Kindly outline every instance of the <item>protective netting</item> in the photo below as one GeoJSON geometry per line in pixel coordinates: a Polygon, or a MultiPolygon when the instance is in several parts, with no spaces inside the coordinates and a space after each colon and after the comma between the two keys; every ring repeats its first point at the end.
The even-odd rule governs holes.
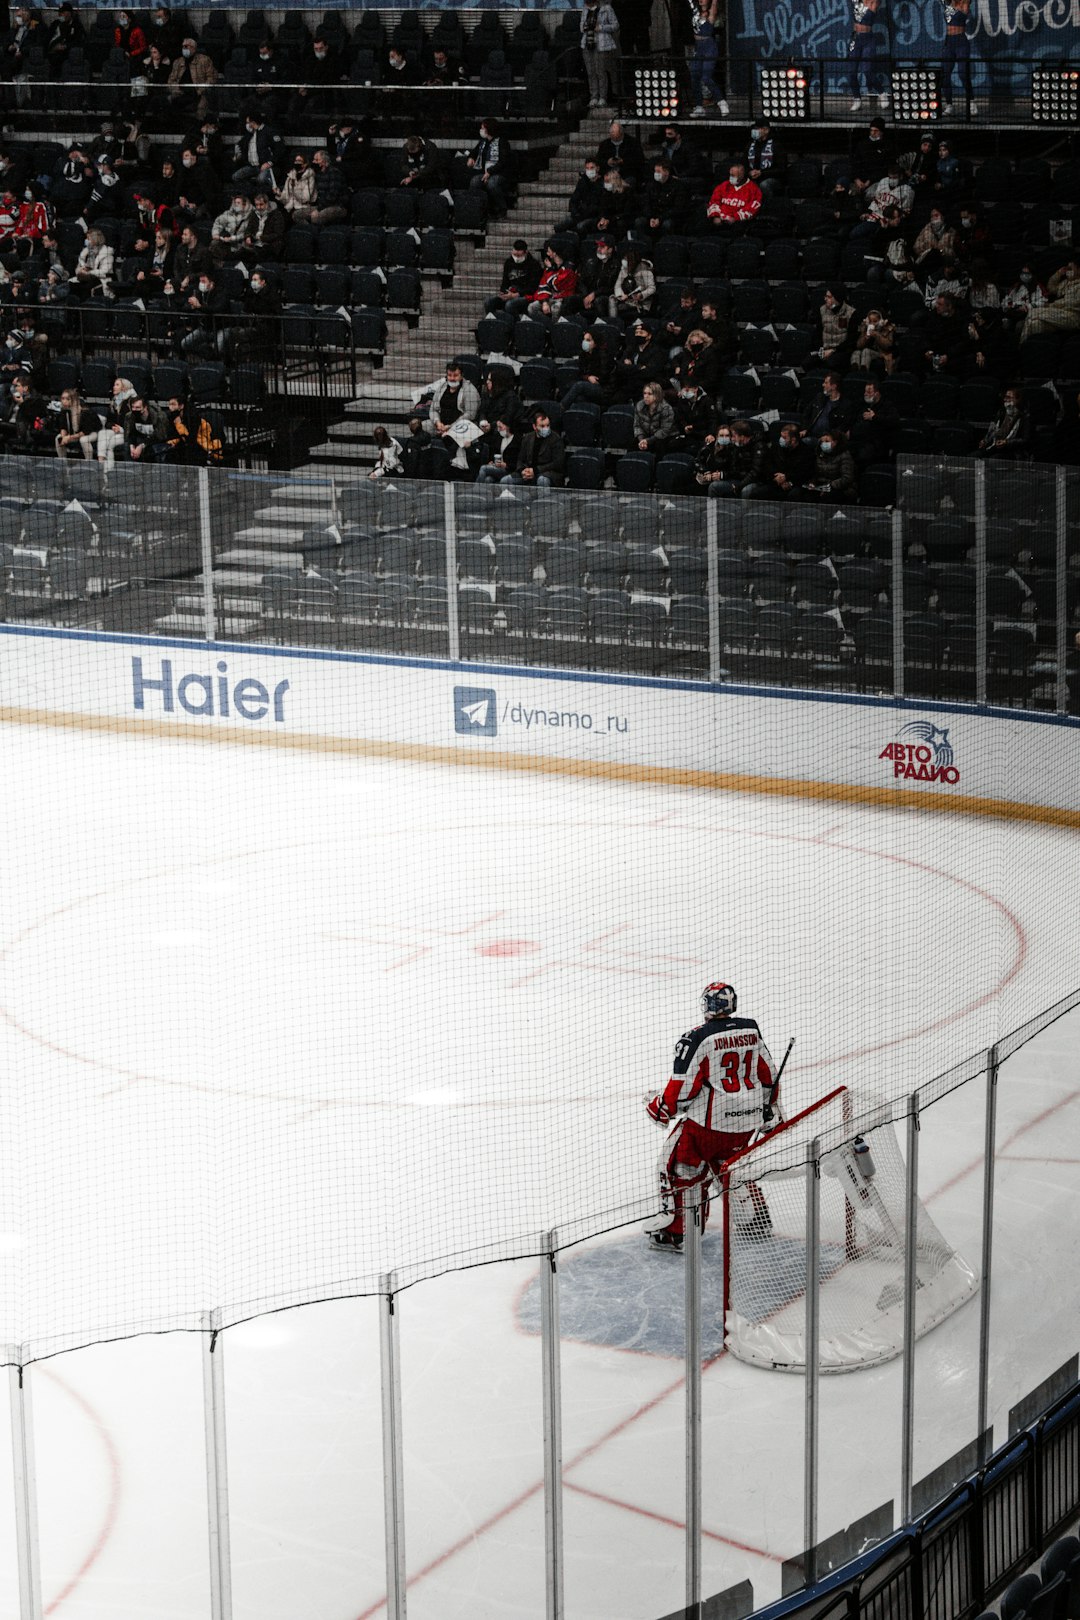
{"type": "MultiPolygon", "coordinates": [[[[814,1186],[813,1155],[818,1165],[818,1364],[823,1372],[852,1370],[888,1360],[902,1352],[904,1337],[906,1242],[909,1223],[905,1165],[891,1120],[870,1126],[883,1113],[843,1090],[776,1133],[773,1141],[738,1157],[723,1180],[719,1211],[725,1238],[726,1345],[740,1359],[780,1370],[801,1371],[807,1366],[807,1295],[811,1279],[807,1208],[814,1186]],[[865,1134],[851,1135],[854,1117],[862,1118],[865,1134]],[[822,1152],[821,1138],[840,1144],[822,1152]]],[[[914,1331],[917,1339],[961,1306],[978,1287],[975,1271],[949,1244],[916,1196],[914,1203],[915,1235],[914,1331]]]]}
{"type": "MultiPolygon", "coordinates": [[[[983,1073],[987,1048],[1074,988],[1066,952],[1077,896],[1071,830],[883,810],[898,732],[916,716],[947,732],[963,794],[996,801],[1030,798],[1061,727],[1022,719],[984,748],[971,711],[742,699],[737,675],[858,696],[870,682],[838,548],[892,546],[874,514],[711,511],[709,503],[548,494],[531,502],[424,487],[398,490],[163,469],[30,466],[0,473],[10,538],[3,657],[5,823],[0,1122],[7,1169],[0,1185],[0,1345],[18,1362],[117,1335],[226,1324],[289,1305],[407,1285],[441,1271],[566,1245],[656,1213],[659,1137],[640,1104],[666,1077],[675,1039],[695,1020],[702,983],[730,976],[775,1050],[799,1035],[784,1086],[789,1113],[840,1083],[867,1084],[884,1100],[868,1131],[983,1073]],[[715,655],[720,625],[722,694],[699,689],[715,655]],[[791,614],[769,614],[765,581],[788,591],[791,614]],[[831,609],[797,595],[830,577],[831,609]],[[457,746],[476,770],[429,763],[457,746]],[[850,656],[809,636],[830,622],[850,656]],[[467,736],[482,709],[499,735],[467,736]],[[623,584],[600,585],[600,549],[623,584]],[[505,772],[504,750],[535,769],[505,772]],[[564,561],[581,581],[556,583],[564,561]]],[[[1037,690],[1050,710],[1062,684],[1048,673],[1037,690]]]]}

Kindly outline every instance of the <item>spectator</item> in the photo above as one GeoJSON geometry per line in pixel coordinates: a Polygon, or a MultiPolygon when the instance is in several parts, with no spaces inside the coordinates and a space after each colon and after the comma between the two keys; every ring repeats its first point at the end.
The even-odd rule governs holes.
{"type": "Polygon", "coordinates": [[[148,41],[142,26],[128,10],[121,10],[117,15],[113,33],[113,47],[123,51],[133,66],[148,53],[148,41]]]}
{"type": "Polygon", "coordinates": [[[113,286],[119,296],[155,297],[163,294],[165,285],[171,278],[175,251],[175,244],[171,232],[160,226],[155,232],[152,249],[129,260],[122,269],[120,278],[113,286]]]}
{"type": "Polygon", "coordinates": [[[684,348],[691,331],[698,328],[701,315],[701,307],[697,290],[693,284],[688,284],[680,290],[679,304],[662,327],[662,336],[670,343],[672,358],[684,348]]]}
{"type": "Polygon", "coordinates": [[[186,295],[193,290],[201,274],[212,270],[213,262],[206,244],[193,226],[189,225],[181,229],[180,240],[174,255],[171,278],[166,281],[164,291],[168,296],[174,292],[186,295]]]}
{"type": "Polygon", "coordinates": [[[966,336],[966,325],[957,310],[956,302],[950,294],[943,293],[936,296],[925,323],[918,331],[921,351],[919,357],[920,369],[955,374],[957,370],[957,360],[966,336]]]}
{"type": "Polygon", "coordinates": [[[984,259],[974,258],[970,264],[967,301],[972,311],[981,310],[998,314],[1001,310],[1001,296],[1000,291],[991,275],[989,266],[984,259]]]}
{"type": "Polygon", "coordinates": [[[60,425],[54,440],[56,455],[62,459],[69,458],[91,460],[95,459],[97,438],[103,424],[100,416],[83,402],[77,390],[67,387],[60,394],[60,425]]]}
{"type": "Polygon", "coordinates": [[[669,445],[674,433],[675,417],[673,407],[665,400],[663,389],[658,382],[645,383],[641,397],[635,406],[633,421],[633,434],[637,449],[662,456],[669,445]]]}
{"type": "Polygon", "coordinates": [[[151,41],[156,41],[165,55],[171,59],[175,58],[182,45],[183,26],[181,20],[173,15],[167,6],[159,5],[154,8],[150,21],[149,37],[151,41]]]}
{"type": "Polygon", "coordinates": [[[129,460],[137,462],[159,462],[166,459],[169,451],[170,421],[164,409],[137,395],[131,402],[131,407],[124,422],[124,442],[129,460]]]}
{"type": "Polygon", "coordinates": [[[199,465],[218,465],[224,460],[224,446],[219,428],[210,416],[193,399],[174,394],[167,400],[167,411],[169,436],[167,441],[168,459],[178,464],[199,465]]]}
{"type": "Polygon", "coordinates": [[[183,40],[180,55],[174,59],[168,80],[170,98],[174,103],[190,92],[198,92],[195,103],[196,113],[199,119],[205,119],[210,110],[210,102],[207,91],[219,82],[220,75],[210,56],[198,43],[194,37],[190,36],[183,40]]]}
{"type": "Polygon", "coordinates": [[[1038,278],[1031,263],[1022,265],[1015,281],[1002,298],[1002,312],[1007,321],[1014,323],[1024,320],[1031,311],[1043,307],[1049,300],[1047,289],[1038,278]]]}
{"type": "Polygon", "coordinates": [[[480,466],[477,473],[477,483],[500,483],[510,480],[518,467],[524,436],[515,424],[499,417],[494,425],[493,432],[486,436],[485,448],[489,453],[489,459],[480,466]]]}
{"type": "Polygon", "coordinates": [[[660,152],[668,163],[673,175],[686,182],[699,176],[702,168],[700,155],[675,124],[667,124],[664,128],[660,152]]]}
{"type": "MultiPolygon", "coordinates": [[[[717,358],[732,356],[736,351],[736,336],[733,324],[713,299],[702,299],[701,314],[697,329],[712,341],[717,358]]],[[[687,342],[693,339],[692,331],[687,342]]],[[[714,390],[706,388],[710,393],[714,390]]]]}
{"type": "Polygon", "coordinates": [[[481,387],[478,425],[486,433],[500,420],[515,424],[522,412],[522,402],[516,389],[514,373],[509,366],[493,365],[489,369],[481,387]]]}
{"type": "Polygon", "coordinates": [[[963,378],[982,377],[1005,378],[1016,369],[1016,355],[1012,335],[1006,328],[998,311],[981,309],[972,312],[967,323],[966,341],[958,352],[958,371],[963,378]]]}
{"type": "Polygon", "coordinates": [[[696,476],[711,498],[733,498],[762,483],[764,467],[764,447],[754,439],[749,422],[740,419],[733,422],[729,428],[722,424],[718,426],[715,441],[705,455],[696,476]]]}
{"type": "Polygon", "coordinates": [[[531,431],[526,433],[522,441],[518,469],[501,480],[503,484],[521,484],[527,487],[561,487],[564,481],[566,454],[565,443],[561,435],[552,428],[549,415],[539,408],[534,414],[531,431]]]}
{"type": "Polygon", "coordinates": [[[316,172],[309,166],[306,154],[297,151],[281,186],[275,194],[282,208],[290,220],[308,220],[315,203],[316,172]]]}
{"type": "Polygon", "coordinates": [[[580,21],[580,44],[590,96],[589,107],[594,108],[604,107],[618,102],[620,28],[614,9],[608,0],[585,0],[580,21]]]}
{"type": "Polygon", "coordinates": [[[178,329],[179,351],[182,357],[190,359],[213,357],[224,334],[220,326],[220,317],[225,313],[228,300],[225,289],[211,272],[202,272],[195,286],[182,300],[181,310],[183,318],[178,329]]]}
{"type": "Polygon", "coordinates": [[[747,156],[747,171],[750,180],[757,184],[766,200],[777,192],[781,186],[786,168],[786,158],[777,143],[767,118],[759,118],[751,132],[747,156]]]}
{"type": "Polygon", "coordinates": [[[711,400],[701,387],[692,381],[687,381],[680,386],[673,402],[674,422],[673,436],[669,445],[670,453],[689,454],[697,458],[703,451],[715,425],[715,410],[711,400]]]}
{"type": "Polygon", "coordinates": [[[879,229],[888,227],[893,221],[892,216],[898,211],[901,221],[909,215],[914,203],[914,190],[903,178],[898,162],[894,161],[889,164],[887,174],[870,186],[866,194],[868,205],[861,219],[852,229],[851,238],[855,240],[874,235],[879,229]]]}
{"type": "Polygon", "coordinates": [[[978,453],[982,456],[1005,460],[1023,459],[1030,456],[1030,422],[1022,391],[1011,385],[1004,392],[999,412],[990,424],[978,447],[978,453]]]}
{"type": "Polygon", "coordinates": [[[843,286],[835,284],[825,289],[819,312],[822,330],[822,345],[818,352],[820,357],[837,365],[845,363],[851,347],[854,308],[846,302],[843,286]]]}
{"type": "Polygon", "coordinates": [[[382,186],[382,168],[365,134],[351,115],[344,114],[337,122],[328,126],[326,145],[334,162],[340,167],[350,190],[366,185],[382,186]]]}
{"type": "Polygon", "coordinates": [[[240,303],[240,319],[237,324],[229,323],[225,348],[230,360],[234,362],[242,357],[257,360],[267,357],[276,357],[280,352],[282,300],[277,288],[269,282],[262,266],[256,265],[252,270],[240,303]]]}
{"type": "Polygon", "coordinates": [[[940,206],[932,206],[928,221],[915,238],[912,249],[915,263],[923,268],[925,273],[930,274],[939,269],[944,259],[955,259],[958,243],[957,233],[947,223],[944,212],[940,206]]]}
{"type": "Polygon", "coordinates": [[[808,400],[802,415],[801,424],[804,437],[813,444],[831,428],[834,434],[845,429],[850,423],[851,413],[843,400],[841,390],[842,378],[839,372],[829,371],[822,379],[820,392],[808,400]]]}
{"type": "Polygon", "coordinates": [[[577,272],[572,266],[566,263],[558,249],[550,243],[545,250],[543,268],[532,300],[527,307],[527,313],[534,319],[549,319],[560,314],[564,300],[573,296],[577,288],[577,272]]]}
{"type": "Polygon", "coordinates": [[[463,66],[457,57],[449,53],[442,44],[433,46],[431,60],[426,69],[423,81],[426,86],[439,89],[452,89],[467,82],[463,66]]]}
{"type": "Polygon", "coordinates": [[[91,194],[94,180],[94,170],[83,147],[78,143],[73,143],[65,156],[55,166],[49,184],[49,197],[56,212],[60,218],[74,218],[81,214],[91,194]]]}
{"type": "Polygon", "coordinates": [[[277,138],[267,125],[262,108],[249,109],[244,118],[243,130],[236,148],[237,165],[232,174],[233,185],[251,182],[265,186],[273,186],[278,144],[277,138]]]}
{"type": "Polygon", "coordinates": [[[103,156],[95,168],[90,195],[83,208],[81,216],[89,226],[101,218],[114,217],[122,207],[123,191],[115,189],[120,185],[120,178],[114,169],[111,160],[103,156]]]}
{"type": "Polygon", "coordinates": [[[241,257],[249,231],[255,228],[253,205],[244,191],[236,188],[229,207],[218,216],[213,223],[210,245],[210,253],[215,265],[219,268],[224,264],[234,262],[241,257]]]}
{"type": "Polygon", "coordinates": [[[969,279],[957,260],[945,256],[942,260],[939,272],[936,276],[928,276],[924,286],[924,301],[927,308],[933,310],[937,298],[943,295],[951,297],[957,305],[966,303],[970,284],[969,279]]]}
{"type": "Polygon", "coordinates": [[[758,478],[767,499],[774,500],[800,499],[804,489],[813,476],[815,458],[813,450],[802,438],[798,423],[790,421],[781,424],[776,443],[765,448],[758,478]]]}
{"type": "Polygon", "coordinates": [[[814,499],[838,504],[855,502],[858,494],[854,460],[842,434],[833,428],[824,432],[818,441],[812,478],[803,488],[814,499]]]}
{"type": "Polygon", "coordinates": [[[64,64],[72,48],[86,48],[86,33],[71,4],[66,1],[59,8],[46,37],[45,50],[51,76],[54,80],[59,78],[64,64]]]}
{"type": "Polygon", "coordinates": [[[34,357],[32,348],[20,328],[16,327],[8,332],[0,352],[0,401],[6,404],[12,382],[18,378],[31,379],[34,369],[34,357]]]}
{"type": "Polygon", "coordinates": [[[654,162],[651,180],[645,186],[643,196],[643,213],[637,221],[637,229],[655,239],[663,235],[679,232],[686,206],[685,190],[681,181],[674,177],[666,159],[660,156],[654,162]]]}
{"type": "Polygon", "coordinates": [[[19,107],[24,106],[28,97],[25,87],[29,52],[38,46],[42,34],[38,19],[28,6],[20,5],[12,12],[11,25],[5,37],[3,47],[3,77],[12,79],[18,87],[16,98],[19,107]]]}
{"type": "Polygon", "coordinates": [[[441,439],[460,417],[476,423],[479,415],[480,403],[479,395],[474,385],[464,378],[460,367],[457,363],[451,362],[446,365],[445,380],[436,385],[431,397],[428,415],[427,430],[430,434],[441,439]]]}
{"type": "Polygon", "coordinates": [[[72,280],[74,288],[79,296],[85,298],[93,294],[99,294],[108,298],[113,296],[114,249],[107,244],[103,231],[95,227],[88,231],[84,246],[79,254],[72,280]]]}
{"type": "Polygon", "coordinates": [[[934,190],[943,195],[953,194],[960,190],[964,182],[964,171],[960,160],[953,154],[951,142],[947,140],[940,140],[937,149],[937,177],[934,190]]]}
{"type": "Polygon", "coordinates": [[[20,376],[12,382],[7,414],[0,422],[0,428],[6,448],[16,453],[33,454],[45,451],[52,436],[45,400],[34,391],[28,378],[20,376]]]}
{"type": "Polygon", "coordinates": [[[445,166],[442,154],[437,145],[415,133],[406,138],[395,167],[391,174],[391,182],[404,186],[414,186],[420,189],[440,189],[445,183],[445,166]]]}
{"type": "Polygon", "coordinates": [[[344,174],[325,148],[315,152],[312,160],[315,173],[315,203],[305,216],[311,225],[317,227],[340,222],[347,218],[349,194],[344,174]]]}
{"type": "Polygon", "coordinates": [[[594,330],[586,329],[581,338],[577,379],[566,388],[561,397],[564,410],[583,402],[606,407],[613,398],[612,380],[613,360],[608,348],[597,336],[594,330]]]}
{"type": "Polygon", "coordinates": [[[864,386],[862,406],[856,415],[850,430],[850,447],[857,462],[861,465],[891,460],[895,452],[894,438],[900,424],[900,415],[896,408],[883,398],[879,381],[875,378],[868,378],[864,386]]]}
{"type": "Polygon", "coordinates": [[[712,398],[719,397],[724,360],[716,342],[704,325],[690,329],[688,334],[685,349],[675,356],[671,364],[672,375],[679,388],[693,384],[699,387],[712,398]]]}
{"type": "Polygon", "coordinates": [[[622,350],[613,363],[613,387],[623,399],[635,401],[646,382],[654,380],[666,386],[670,367],[665,348],[655,341],[653,333],[644,320],[638,319],[628,336],[622,350]]]}
{"type": "Polygon", "coordinates": [[[208,163],[199,157],[194,149],[185,145],[182,151],[174,215],[180,224],[189,223],[196,218],[205,218],[219,211],[220,199],[220,187],[216,175],[208,163]]]}
{"type": "Polygon", "coordinates": [[[996,255],[990,231],[981,219],[975,206],[967,203],[961,205],[957,233],[957,256],[961,262],[969,263],[978,257],[991,262],[996,255]]]}
{"type": "Polygon", "coordinates": [[[616,276],[615,286],[608,312],[624,320],[632,320],[651,312],[656,297],[656,279],[651,262],[635,247],[630,247],[626,251],[616,276]]]}
{"type": "MultiPolygon", "coordinates": [[[[332,117],[336,110],[334,88],[345,77],[346,65],[341,53],[326,35],[318,31],[310,45],[305,47],[300,61],[293,70],[298,83],[289,101],[288,114],[293,119],[303,118],[311,105],[314,93],[315,110],[323,117],[332,117]]],[[[408,110],[406,98],[395,98],[395,112],[404,116],[408,110]]],[[[396,76],[389,82],[398,83],[396,76]]]]}
{"type": "Polygon", "coordinates": [[[614,252],[611,241],[602,237],[597,239],[593,253],[586,259],[579,275],[578,291],[581,306],[589,316],[605,312],[608,308],[621,267],[621,262],[614,252]]]}
{"type": "Polygon", "coordinates": [[[15,251],[22,257],[29,257],[39,250],[45,239],[51,232],[50,210],[43,198],[42,189],[33,181],[24,190],[24,200],[18,205],[18,217],[14,233],[15,251]]]}
{"type": "Polygon", "coordinates": [[[713,192],[707,208],[707,217],[713,224],[729,228],[748,226],[756,218],[762,207],[762,193],[758,185],[747,177],[745,167],[740,163],[731,164],[727,180],[718,185],[713,192]]]}
{"type": "Polygon", "coordinates": [[[372,481],[403,472],[401,457],[402,449],[401,443],[391,436],[385,426],[377,425],[372,432],[376,451],[376,461],[368,476],[372,481]]]}
{"type": "Polygon", "coordinates": [[[281,113],[287,104],[286,85],[290,77],[289,66],[278,51],[273,40],[268,37],[261,41],[252,69],[252,87],[255,98],[265,117],[272,118],[281,113]]]}
{"type": "Polygon", "coordinates": [[[693,42],[689,63],[691,98],[694,104],[691,113],[691,117],[702,117],[715,111],[723,118],[728,116],[729,109],[723,90],[717,78],[719,56],[720,0],[692,0],[691,23],[693,42]]]}
{"type": "Polygon", "coordinates": [[[596,222],[597,229],[617,240],[626,236],[637,208],[637,203],[632,182],[616,170],[610,170],[604,175],[603,188],[605,196],[601,212],[596,222]]]}
{"type": "Polygon", "coordinates": [[[573,230],[583,234],[595,229],[597,220],[603,211],[605,199],[604,187],[598,162],[591,158],[586,160],[581,174],[569,199],[567,215],[558,223],[557,230],[573,230]]]}
{"type": "Polygon", "coordinates": [[[877,181],[887,173],[891,160],[891,153],[885,138],[885,121],[877,116],[871,121],[866,134],[855,145],[852,156],[853,174],[871,184],[877,181]]]}
{"type": "Polygon", "coordinates": [[[540,263],[529,250],[527,240],[519,238],[513,242],[509,256],[504,261],[500,286],[497,292],[487,300],[485,308],[488,313],[497,313],[501,310],[515,316],[525,311],[537,287],[541,272],[540,263]]]}
{"type": "Polygon", "coordinates": [[[246,261],[275,262],[282,257],[288,221],[283,209],[276,204],[268,191],[261,189],[254,194],[251,214],[244,237],[241,258],[246,261]]]}
{"type": "Polygon", "coordinates": [[[488,116],[480,126],[479,139],[466,160],[467,166],[472,172],[469,188],[483,191],[487,199],[489,213],[498,218],[507,212],[508,203],[507,190],[509,185],[512,159],[509,144],[503,136],[497,119],[488,116]]]}
{"type": "Polygon", "coordinates": [[[890,375],[896,366],[896,327],[879,308],[868,310],[859,326],[854,339],[854,346],[849,362],[852,367],[869,370],[881,368],[890,375]]]}
{"type": "Polygon", "coordinates": [[[930,194],[936,189],[938,178],[938,154],[933,135],[925,134],[921,137],[918,149],[914,155],[909,176],[910,181],[917,194],[930,194]]]}
{"type": "Polygon", "coordinates": [[[97,460],[107,466],[111,465],[115,458],[117,451],[123,444],[126,420],[136,393],[130,380],[122,376],[117,376],[112,385],[109,404],[103,425],[97,436],[96,449],[97,460]]]}
{"type": "Polygon", "coordinates": [[[640,141],[634,136],[627,133],[623,124],[617,119],[611,122],[608,135],[598,148],[597,157],[599,168],[606,175],[609,170],[615,169],[633,186],[638,186],[645,171],[645,157],[640,141]]]}

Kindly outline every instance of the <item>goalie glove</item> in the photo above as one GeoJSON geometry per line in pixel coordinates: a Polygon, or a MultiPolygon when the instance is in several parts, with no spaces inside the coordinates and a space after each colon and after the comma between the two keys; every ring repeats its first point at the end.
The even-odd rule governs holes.
{"type": "Polygon", "coordinates": [[[658,1094],[646,1099],[645,1107],[650,1117],[655,1123],[669,1124],[674,1116],[661,1095],[658,1094]]]}

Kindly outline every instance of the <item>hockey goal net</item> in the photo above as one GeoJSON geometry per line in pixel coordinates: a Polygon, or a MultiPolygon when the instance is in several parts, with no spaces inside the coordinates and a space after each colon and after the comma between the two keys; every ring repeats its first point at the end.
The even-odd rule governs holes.
{"type": "MultiPolygon", "coordinates": [[[[710,1220],[723,1219],[726,1346],[736,1358],[771,1368],[798,1371],[806,1366],[807,1211],[813,1143],[819,1142],[819,1368],[826,1373],[853,1370],[886,1361],[902,1352],[904,1319],[905,1233],[907,1222],[906,1170],[893,1123],[868,1100],[840,1087],[727,1163],[710,1220]]],[[[919,1202],[916,1215],[915,1335],[920,1337],[946,1318],[978,1289],[976,1274],[947,1241],[919,1202]]]]}

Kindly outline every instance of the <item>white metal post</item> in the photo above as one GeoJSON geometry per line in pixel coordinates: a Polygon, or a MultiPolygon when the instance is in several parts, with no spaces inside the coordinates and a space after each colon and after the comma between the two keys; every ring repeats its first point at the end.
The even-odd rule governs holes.
{"type": "Polygon", "coordinates": [[[708,498],[705,502],[706,512],[707,589],[707,605],[709,677],[712,682],[719,682],[722,677],[722,650],[720,633],[718,554],[718,507],[714,500],[708,498]]]}
{"type": "Polygon", "coordinates": [[[804,1539],[806,1563],[803,1582],[809,1587],[816,1579],[818,1522],[817,1503],[819,1448],[820,1299],[819,1294],[820,1200],[820,1139],[815,1139],[811,1147],[807,1195],[806,1223],[805,1366],[804,1451],[804,1539]]]}
{"type": "Polygon", "coordinates": [[[915,1302],[917,1285],[918,1231],[918,1154],[920,1123],[918,1094],[910,1097],[907,1127],[907,1151],[905,1217],[904,1311],[903,1322],[901,1474],[901,1522],[905,1525],[911,1522],[912,1510],[914,1422],[915,1328],[915,1302]]]}
{"type": "Polygon", "coordinates": [[[31,1391],[27,1368],[11,1364],[8,1369],[14,1487],[14,1499],[20,1620],[42,1620],[40,1561],[38,1533],[31,1391]]]}
{"type": "Polygon", "coordinates": [[[685,1585],[687,1620],[695,1620],[700,1611],[701,1593],[702,1435],[702,1360],[701,1257],[705,1188],[699,1184],[686,1194],[684,1240],[685,1282],[686,1440],[685,1452],[686,1474],[686,1526],[685,1585]]]}
{"type": "Polygon", "coordinates": [[[988,1052],[985,1115],[982,1248],[981,1261],[977,1436],[980,1465],[984,1463],[992,1449],[992,1436],[989,1432],[989,1362],[991,1315],[992,1263],[995,1189],[995,1161],[997,1094],[999,1067],[998,1047],[994,1045],[988,1052]]]}
{"type": "Polygon", "coordinates": [[[447,481],[444,485],[444,521],[446,544],[448,654],[450,662],[458,662],[460,658],[460,624],[457,579],[458,575],[455,485],[447,481]]]}
{"type": "Polygon", "coordinates": [[[197,471],[200,544],[203,591],[205,639],[212,644],[217,638],[216,607],[213,578],[214,564],[209,482],[209,468],[201,467],[197,471]]]}
{"type": "Polygon", "coordinates": [[[905,689],[904,612],[904,517],[898,506],[893,510],[891,524],[891,584],[893,647],[892,689],[895,696],[903,696],[905,689]]]}
{"type": "Polygon", "coordinates": [[[562,1468],[561,1369],[561,1349],[558,1282],[555,1237],[553,1231],[546,1236],[546,1252],[540,1259],[541,1335],[544,1442],[544,1476],[547,1620],[562,1620],[565,1614],[564,1583],[562,1468]]]}
{"type": "Polygon", "coordinates": [[[226,1431],[224,1337],[217,1327],[212,1313],[205,1319],[203,1338],[203,1380],[212,1620],[232,1620],[231,1562],[226,1431]]]}
{"type": "Polygon", "coordinates": [[[987,699],[988,629],[987,616],[987,555],[986,462],[974,461],[975,559],[975,610],[976,702],[985,703],[987,699]]]}
{"type": "Polygon", "coordinates": [[[381,1279],[381,1357],[382,1427],[387,1598],[386,1603],[388,1620],[406,1620],[406,1587],[402,1420],[399,1341],[394,1276],[391,1272],[381,1279]]]}

